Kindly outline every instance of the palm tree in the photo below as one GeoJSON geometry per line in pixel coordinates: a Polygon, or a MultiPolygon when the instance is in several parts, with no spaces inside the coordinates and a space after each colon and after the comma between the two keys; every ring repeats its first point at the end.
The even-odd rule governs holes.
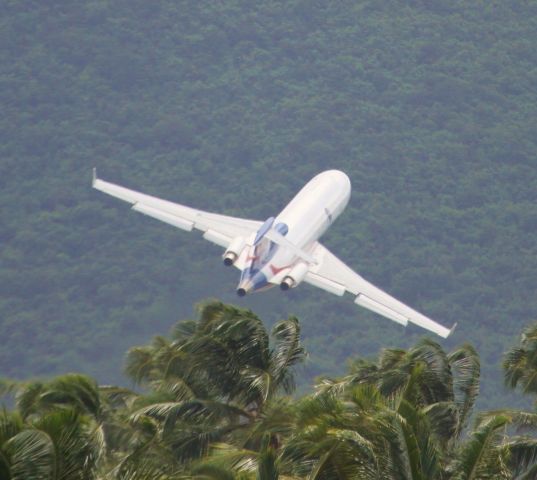
{"type": "Polygon", "coordinates": [[[518,346],[514,347],[506,353],[503,364],[505,384],[513,389],[520,387],[524,394],[533,394],[537,393],[537,324],[526,328],[522,334],[518,346]]]}
{"type": "MultiPolygon", "coordinates": [[[[516,474],[516,478],[525,479],[537,478],[537,414],[530,412],[505,410],[492,413],[505,416],[512,427],[519,435],[505,440],[506,447],[511,455],[509,461],[512,471],[516,474]]],[[[503,363],[504,377],[505,384],[512,389],[520,388],[523,394],[537,394],[537,323],[526,328],[522,334],[518,345],[512,348],[505,354],[503,363]]]]}
{"type": "MultiPolygon", "coordinates": [[[[357,360],[352,364],[350,374],[339,380],[323,380],[318,386],[315,394],[299,402],[297,406],[295,432],[284,448],[284,456],[294,460],[296,473],[309,479],[349,479],[360,478],[420,480],[444,479],[471,480],[497,478],[507,478],[515,469],[514,459],[525,462],[525,467],[517,470],[530,472],[532,455],[537,453],[535,446],[529,439],[509,436],[509,427],[521,421],[514,413],[495,412],[479,417],[474,428],[466,438],[462,438],[479,389],[479,357],[471,346],[465,345],[448,354],[435,342],[425,339],[409,350],[384,350],[376,362],[357,360]]],[[[526,426],[537,419],[525,416],[526,426]]]]}
{"type": "MultiPolygon", "coordinates": [[[[293,367],[304,359],[305,353],[300,341],[300,331],[297,319],[292,317],[277,323],[272,330],[273,342],[260,319],[250,311],[213,301],[200,306],[198,320],[183,322],[176,326],[170,340],[157,336],[150,346],[133,348],[128,352],[126,372],[138,383],[152,389],[157,397],[139,398],[129,421],[139,429],[137,449],[141,452],[153,452],[155,448],[165,447],[166,454],[173,459],[172,468],[176,469],[208,453],[211,444],[222,442],[255,451],[259,450],[263,435],[255,426],[264,422],[275,413],[271,406],[273,402],[277,402],[281,393],[291,393],[294,389],[293,367]]],[[[270,443],[277,448],[282,431],[274,431],[270,443]]],[[[127,462],[138,461],[143,457],[139,454],[127,462]]]]}
{"type": "Polygon", "coordinates": [[[87,419],[72,409],[66,408],[61,410],[49,412],[38,418],[34,418],[30,423],[25,423],[19,413],[9,413],[5,411],[0,415],[0,478],[7,480],[95,480],[99,453],[99,447],[95,442],[87,419]]]}
{"type": "Polygon", "coordinates": [[[387,432],[393,433],[390,426],[393,415],[391,402],[383,398],[375,386],[360,385],[346,391],[344,396],[341,391],[331,390],[307,397],[297,403],[295,413],[295,431],[284,447],[282,456],[293,468],[293,472],[299,477],[313,480],[346,479],[371,479],[390,478],[391,465],[388,454],[389,446],[386,437],[387,432]]]}
{"type": "Polygon", "coordinates": [[[464,435],[479,390],[479,358],[472,346],[464,345],[447,355],[437,343],[425,339],[409,350],[384,350],[376,362],[358,359],[352,364],[350,374],[338,380],[321,380],[315,394],[298,403],[295,433],[287,443],[283,454],[295,459],[295,471],[310,479],[330,479],[365,478],[449,480],[528,479],[537,478],[537,413],[502,410],[482,413],[478,416],[472,429],[464,435]]]}
{"type": "Polygon", "coordinates": [[[281,457],[272,443],[270,433],[263,437],[259,450],[250,450],[230,445],[219,444],[214,446],[211,455],[193,465],[190,472],[191,479],[198,480],[221,480],[225,479],[236,480],[300,480],[296,477],[292,477],[282,474],[281,457]]]}
{"type": "MultiPolygon", "coordinates": [[[[479,357],[471,345],[464,345],[447,354],[437,343],[425,338],[408,350],[385,349],[376,361],[357,359],[351,364],[349,374],[339,379],[320,380],[314,393],[295,402],[288,396],[294,389],[293,368],[305,358],[298,321],[292,317],[275,325],[270,336],[259,318],[250,311],[212,301],[200,307],[198,320],[178,323],[170,339],[156,336],[150,345],[129,350],[126,372],[147,391],[142,395],[120,387],[100,386],[89,376],[66,374],[46,382],[2,382],[0,391],[14,392],[18,411],[0,413],[0,479],[105,480],[352,480],[357,479],[434,480],[537,479],[537,413],[503,410],[480,413],[469,430],[468,424],[479,389],[479,357]]],[[[534,388],[535,329],[526,330],[520,346],[506,355],[506,382],[514,387],[522,384],[528,393],[534,388]]]]}
{"type": "Polygon", "coordinates": [[[71,412],[76,415],[84,425],[85,432],[88,442],[92,445],[95,465],[101,473],[110,470],[117,460],[126,454],[125,448],[134,431],[129,424],[127,410],[138,398],[137,394],[125,388],[113,386],[98,386],[95,380],[85,375],[77,374],[64,374],[46,382],[37,381],[17,384],[15,398],[18,411],[25,423],[34,427],[56,414],[60,415],[64,412],[71,412]]]}
{"type": "Polygon", "coordinates": [[[459,445],[457,453],[450,466],[451,478],[469,480],[478,479],[499,478],[525,480],[537,478],[537,413],[504,409],[478,413],[473,431],[468,435],[468,439],[459,445]],[[491,478],[491,471],[495,476],[491,478]]]}
{"type": "Polygon", "coordinates": [[[399,349],[389,349],[383,350],[377,362],[359,359],[351,363],[349,375],[335,381],[326,378],[317,388],[319,392],[331,390],[343,391],[361,384],[374,385],[382,395],[388,398],[396,395],[418,408],[424,409],[435,427],[435,433],[443,443],[443,447],[448,447],[449,442],[457,441],[466,427],[479,391],[480,362],[478,354],[471,345],[465,344],[448,354],[435,341],[425,338],[407,351],[399,349]]]}
{"type": "Polygon", "coordinates": [[[290,393],[294,390],[293,367],[305,359],[305,353],[300,341],[300,331],[298,320],[293,317],[276,324],[272,331],[275,345],[271,349],[269,336],[261,320],[251,311],[213,301],[199,306],[199,320],[179,323],[174,329],[171,340],[156,336],[151,346],[133,348],[128,352],[126,372],[134,381],[160,391],[171,393],[178,400],[192,398],[218,398],[248,406],[248,410],[253,413],[262,408],[262,404],[279,392],[290,393]]]}

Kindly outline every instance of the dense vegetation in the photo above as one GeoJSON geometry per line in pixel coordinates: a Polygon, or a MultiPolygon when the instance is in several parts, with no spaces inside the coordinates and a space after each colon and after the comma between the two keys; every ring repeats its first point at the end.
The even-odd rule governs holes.
{"type": "MultiPolygon", "coordinates": [[[[4,390],[16,393],[16,410],[0,413],[0,478],[7,480],[178,480],[182,479],[211,480],[442,480],[533,479],[537,472],[537,414],[513,409],[481,412],[471,417],[479,391],[480,361],[474,347],[465,343],[448,353],[436,342],[424,338],[409,349],[383,349],[377,360],[355,359],[344,377],[319,381],[312,392],[296,401],[289,397],[294,388],[294,370],[305,358],[298,321],[294,316],[276,323],[270,336],[260,319],[253,312],[214,301],[200,307],[198,320],[178,323],[169,338],[158,336],[149,345],[130,349],[125,373],[143,389],[143,394],[115,386],[99,386],[92,378],[78,374],[65,374],[46,382],[4,383],[4,390]]],[[[518,346],[510,350],[504,360],[505,381],[512,387],[535,396],[537,325],[526,330],[518,346]]]]}
{"type": "MultiPolygon", "coordinates": [[[[90,190],[91,167],[96,166],[105,179],[200,208],[259,219],[275,214],[298,188],[321,169],[338,168],[347,172],[353,184],[352,203],[324,240],[327,245],[370,280],[447,325],[459,321],[459,327],[445,348],[470,340],[482,355],[484,404],[505,405],[499,365],[502,353],[525,324],[537,316],[535,273],[537,269],[537,61],[537,4],[520,0],[490,2],[398,0],[247,2],[96,0],[86,2],[5,0],[0,7],[0,333],[0,374],[20,379],[75,370],[95,376],[100,382],[120,383],[121,352],[190,315],[190,305],[209,295],[230,301],[237,276],[218,265],[218,248],[125,210],[125,206],[90,190]]],[[[405,329],[305,285],[286,296],[275,291],[247,299],[242,304],[260,311],[269,326],[292,313],[303,319],[304,341],[311,355],[298,381],[302,386],[320,373],[342,374],[348,356],[374,356],[381,346],[408,348],[423,333],[413,328],[405,329]]]]}

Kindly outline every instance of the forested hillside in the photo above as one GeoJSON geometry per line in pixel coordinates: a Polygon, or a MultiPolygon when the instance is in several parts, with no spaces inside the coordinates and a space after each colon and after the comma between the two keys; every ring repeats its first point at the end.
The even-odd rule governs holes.
{"type": "Polygon", "coordinates": [[[101,382],[119,382],[122,352],[192,315],[192,304],[211,296],[252,308],[270,323],[292,314],[301,317],[304,340],[310,355],[299,384],[323,373],[342,374],[347,357],[376,355],[380,347],[408,347],[424,334],[415,327],[403,328],[353,305],[351,298],[339,299],[304,285],[286,295],[276,290],[238,301],[233,294],[238,275],[220,265],[220,250],[198,238],[129,211],[126,206],[89,188],[94,165],[103,178],[139,190],[210,211],[261,219],[277,213],[303,183],[324,168],[345,170],[354,185],[350,205],[322,241],[369,280],[444,324],[460,323],[453,337],[444,342],[447,349],[466,340],[474,343],[482,358],[483,402],[491,407],[506,403],[499,368],[503,353],[525,326],[537,318],[537,88],[537,3],[521,1],[485,2],[408,0],[319,2],[315,1],[258,2],[142,1],[5,1],[0,5],[0,339],[0,375],[19,379],[76,370],[93,375],[101,382]]]}

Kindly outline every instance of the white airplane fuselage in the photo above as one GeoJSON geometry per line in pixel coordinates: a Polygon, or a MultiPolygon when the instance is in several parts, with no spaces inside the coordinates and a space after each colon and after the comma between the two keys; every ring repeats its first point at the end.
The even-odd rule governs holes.
{"type": "Polygon", "coordinates": [[[337,170],[329,170],[319,174],[307,183],[275,218],[268,219],[259,231],[257,241],[243,253],[246,255],[246,267],[242,272],[241,279],[237,289],[238,296],[242,296],[251,291],[264,290],[280,283],[282,290],[293,286],[294,282],[299,283],[301,279],[307,272],[307,265],[291,250],[283,248],[264,236],[263,230],[274,230],[285,237],[290,242],[304,252],[308,253],[315,243],[341,213],[349,202],[352,184],[346,174],[337,170]]]}

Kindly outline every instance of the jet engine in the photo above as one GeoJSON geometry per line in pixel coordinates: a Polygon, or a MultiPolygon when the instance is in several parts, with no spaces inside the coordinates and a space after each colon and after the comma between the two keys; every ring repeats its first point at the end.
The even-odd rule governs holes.
{"type": "Polygon", "coordinates": [[[294,266],[292,268],[282,281],[280,285],[281,290],[287,290],[295,287],[302,282],[306,275],[309,269],[307,264],[303,262],[299,262],[294,266]]]}
{"type": "Polygon", "coordinates": [[[223,261],[224,265],[229,266],[233,265],[239,257],[243,250],[245,246],[245,241],[243,237],[235,237],[232,241],[223,255],[223,261]]]}

